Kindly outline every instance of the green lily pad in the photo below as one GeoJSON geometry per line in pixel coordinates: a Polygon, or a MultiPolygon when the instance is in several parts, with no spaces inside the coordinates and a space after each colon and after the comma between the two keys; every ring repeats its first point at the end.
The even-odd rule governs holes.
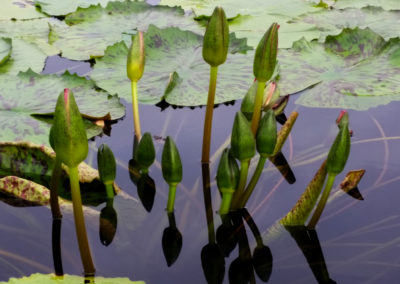
{"type": "Polygon", "coordinates": [[[374,0],[336,0],[336,4],[335,2],[334,7],[340,9],[352,7],[357,8],[361,8],[369,6],[379,6],[386,10],[399,10],[400,8],[399,1],[397,0],[378,0],[380,1],[374,0]]]}
{"type": "MultiPolygon", "coordinates": [[[[341,9],[324,10],[314,13],[310,13],[302,15],[294,22],[299,23],[306,23],[315,25],[322,30],[322,35],[332,35],[339,34],[343,28],[369,28],[380,35],[386,40],[400,36],[400,10],[386,11],[379,7],[373,7],[369,6],[361,9],[353,8],[339,10],[341,9]]],[[[400,2],[399,4],[399,10],[400,8],[400,2]]]]}
{"type": "MultiPolygon", "coordinates": [[[[61,16],[66,15],[75,11],[76,11],[78,7],[82,8],[86,8],[91,6],[101,4],[99,5],[105,6],[110,0],[66,0],[62,1],[46,0],[35,0],[35,5],[39,7],[41,11],[48,15],[57,16],[61,16]]],[[[113,1],[125,1],[123,0],[111,0],[113,1]]]]}
{"type": "MultiPolygon", "coordinates": [[[[146,57],[145,73],[138,83],[139,102],[149,104],[154,104],[164,99],[171,104],[185,106],[205,105],[207,100],[210,66],[202,59],[202,36],[175,28],[160,29],[151,25],[145,35],[146,57]]],[[[131,101],[131,84],[126,74],[126,61],[128,48],[124,41],[108,47],[103,58],[97,59],[90,77],[94,80],[99,87],[111,93],[115,93],[127,100],[131,101]]],[[[246,92],[253,79],[252,65],[253,56],[238,53],[238,44],[234,43],[236,54],[229,54],[226,62],[219,66],[217,87],[215,103],[219,103],[242,98],[246,92]]],[[[244,45],[240,49],[247,50],[248,46],[244,45]]]]}
{"type": "Polygon", "coordinates": [[[66,87],[70,88],[75,94],[76,100],[81,112],[89,118],[98,119],[96,118],[107,119],[107,114],[110,114],[108,119],[115,120],[119,119],[125,115],[125,109],[116,96],[109,96],[106,92],[96,90],[93,82],[84,78],[66,73],[61,76],[51,75],[40,75],[32,71],[28,71],[17,76],[0,75],[0,106],[1,128],[0,141],[30,141],[40,144],[49,145],[48,136],[50,124],[32,117],[33,114],[44,114],[48,115],[52,113],[54,109],[58,95],[66,87]]]}
{"type": "Polygon", "coordinates": [[[363,110],[379,105],[386,104],[395,100],[400,100],[400,38],[392,39],[386,42],[383,38],[369,29],[357,29],[344,29],[342,33],[336,36],[328,36],[323,44],[313,41],[301,40],[293,44],[293,49],[281,50],[279,54],[280,70],[280,85],[282,94],[292,94],[302,91],[301,95],[296,103],[307,106],[317,107],[344,108],[363,110]]]}
{"type": "MultiPolygon", "coordinates": [[[[71,275],[65,274],[62,276],[56,276],[52,274],[41,274],[37,273],[29,276],[30,277],[14,278],[10,278],[8,282],[0,282],[6,284],[20,284],[18,283],[28,284],[30,283],[35,284],[39,283],[44,284],[61,284],[63,283],[68,284],[85,283],[85,278],[80,276],[71,275]]],[[[119,284],[145,284],[145,281],[132,281],[127,278],[109,278],[99,277],[95,276],[95,283],[102,284],[118,283],[119,284]]]]}
{"type": "Polygon", "coordinates": [[[136,2],[126,1],[124,2],[111,2],[104,8],[99,5],[90,7],[85,9],[80,8],[74,13],[67,16],[65,20],[66,24],[63,22],[51,26],[52,31],[51,33],[53,44],[61,50],[64,57],[76,60],[85,60],[90,58],[103,56],[106,47],[127,38],[136,33],[136,29],[144,31],[152,24],[161,27],[175,26],[193,30],[197,30],[202,32],[202,28],[190,18],[184,15],[184,11],[178,7],[152,6],[143,2],[136,2]]]}
{"type": "Polygon", "coordinates": [[[8,60],[11,54],[12,47],[11,40],[12,39],[6,38],[0,38],[0,65],[1,65],[8,60]]]}
{"type": "Polygon", "coordinates": [[[32,2],[27,0],[22,0],[18,1],[12,0],[2,0],[1,3],[0,16],[0,20],[18,19],[28,19],[41,18],[46,16],[39,12],[38,12],[32,2]]]}

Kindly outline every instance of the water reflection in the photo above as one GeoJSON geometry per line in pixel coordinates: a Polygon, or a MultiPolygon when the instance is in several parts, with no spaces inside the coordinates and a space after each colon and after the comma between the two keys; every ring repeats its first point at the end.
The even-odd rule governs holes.
{"type": "Polygon", "coordinates": [[[61,229],[62,219],[60,218],[53,218],[52,227],[52,249],[53,257],[54,269],[55,275],[60,276],[64,275],[62,262],[61,247],[61,229]]]}
{"type": "Polygon", "coordinates": [[[113,204],[114,198],[109,198],[106,203],[106,206],[102,209],[100,213],[99,230],[99,234],[101,243],[105,246],[107,246],[111,244],[116,233],[117,228],[118,218],[117,213],[113,206],[113,204]]]}
{"type": "Polygon", "coordinates": [[[176,226],[175,217],[173,212],[168,213],[169,226],[164,229],[162,237],[162,247],[165,258],[168,266],[170,267],[178,258],[181,251],[182,245],[182,235],[176,226]]]}

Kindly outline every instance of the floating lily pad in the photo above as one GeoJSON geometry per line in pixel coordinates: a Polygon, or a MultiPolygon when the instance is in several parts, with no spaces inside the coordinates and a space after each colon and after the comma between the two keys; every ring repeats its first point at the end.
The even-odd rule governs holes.
{"type": "MultiPolygon", "coordinates": [[[[100,4],[104,7],[110,0],[66,0],[62,1],[46,0],[35,0],[35,4],[39,7],[41,11],[49,15],[55,16],[59,16],[66,15],[73,12],[77,10],[78,7],[85,8],[89,7],[92,5],[96,5],[100,4]]],[[[111,0],[113,1],[125,1],[123,0],[111,0]]]]}
{"type": "Polygon", "coordinates": [[[31,19],[45,17],[45,15],[37,11],[35,7],[31,1],[25,0],[21,0],[17,1],[13,0],[2,0],[1,3],[0,16],[0,20],[18,19],[31,19]]]}
{"type": "Polygon", "coordinates": [[[386,42],[383,38],[369,29],[344,29],[342,33],[337,36],[328,36],[323,44],[316,41],[309,42],[303,39],[293,44],[293,49],[281,50],[279,54],[281,80],[280,85],[282,94],[292,94],[303,91],[296,103],[307,106],[317,107],[344,108],[363,110],[379,105],[386,104],[395,100],[400,100],[400,38],[392,39],[386,42]]]}
{"type": "Polygon", "coordinates": [[[0,38],[0,65],[7,61],[11,54],[12,47],[11,43],[11,39],[5,38],[0,38]]]}
{"type": "Polygon", "coordinates": [[[400,5],[398,0],[378,0],[380,1],[374,0],[336,0],[336,4],[335,2],[334,7],[340,9],[352,7],[357,8],[361,8],[369,6],[379,6],[386,10],[398,10],[400,9],[400,5]]]}
{"type": "MultiPolygon", "coordinates": [[[[175,28],[160,29],[151,25],[145,35],[146,61],[144,75],[138,83],[139,100],[141,103],[154,104],[164,99],[171,104],[185,106],[205,105],[207,100],[210,66],[202,59],[202,36],[175,28]]],[[[246,92],[253,79],[252,65],[253,57],[236,51],[249,48],[245,45],[238,49],[239,44],[235,43],[235,54],[229,54],[226,62],[219,66],[217,88],[215,102],[219,103],[242,98],[246,92]]],[[[98,86],[110,93],[115,93],[129,101],[131,100],[131,84],[126,74],[126,61],[128,48],[124,41],[107,48],[104,58],[98,59],[90,76],[98,86]]]]}
{"type": "Polygon", "coordinates": [[[89,117],[100,118],[105,119],[107,114],[110,114],[109,119],[114,120],[121,118],[125,113],[125,109],[116,96],[109,96],[106,92],[96,90],[93,82],[84,78],[66,73],[61,76],[51,75],[40,75],[31,71],[27,71],[16,76],[1,75],[0,86],[0,114],[1,126],[0,141],[19,141],[23,140],[48,145],[48,136],[50,125],[44,121],[40,121],[32,117],[33,114],[51,114],[54,110],[59,93],[66,87],[70,88],[74,93],[76,100],[81,112],[89,117]]]}
{"type": "Polygon", "coordinates": [[[185,16],[183,10],[177,7],[173,8],[164,6],[152,6],[143,2],[138,2],[127,1],[123,2],[111,2],[104,8],[99,5],[83,9],[79,8],[76,12],[67,16],[64,23],[55,24],[51,26],[52,31],[51,34],[54,45],[61,49],[64,57],[77,60],[85,60],[94,57],[100,57],[104,55],[104,51],[106,47],[127,38],[136,33],[136,29],[144,31],[152,24],[161,27],[176,26],[186,29],[202,31],[203,29],[189,17],[185,16]]]}

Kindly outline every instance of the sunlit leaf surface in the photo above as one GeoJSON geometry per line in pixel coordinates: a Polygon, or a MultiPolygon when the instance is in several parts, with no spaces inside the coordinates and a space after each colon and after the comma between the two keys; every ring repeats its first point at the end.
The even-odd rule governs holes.
{"type": "MultiPolygon", "coordinates": [[[[65,0],[61,1],[47,0],[35,0],[35,4],[39,7],[41,11],[49,15],[58,16],[66,15],[75,11],[79,7],[86,8],[92,5],[96,5],[101,4],[99,5],[105,6],[111,0],[65,0]]],[[[115,1],[125,1],[123,0],[112,0],[115,1]]]]}
{"type": "Polygon", "coordinates": [[[398,0],[337,0],[335,4],[334,5],[335,8],[348,8],[350,7],[361,8],[369,6],[379,6],[385,9],[386,10],[399,10],[400,8],[400,4],[398,0]]]}
{"type": "Polygon", "coordinates": [[[0,20],[19,19],[31,19],[45,17],[45,15],[37,11],[32,1],[24,0],[14,1],[16,0],[2,0],[1,3],[0,16],[0,20]]]}
{"type": "Polygon", "coordinates": [[[316,107],[347,108],[362,110],[379,105],[386,104],[395,100],[400,100],[400,38],[395,38],[386,42],[381,36],[368,29],[363,30],[357,28],[353,30],[347,29],[337,36],[328,36],[324,44],[316,41],[309,42],[305,40],[300,40],[294,44],[293,49],[281,50],[279,56],[281,76],[281,94],[291,94],[302,91],[301,95],[296,102],[302,105],[316,107]]]}
{"type": "MultiPolygon", "coordinates": [[[[80,276],[71,275],[65,274],[61,277],[54,276],[53,274],[41,274],[38,273],[30,275],[29,277],[16,278],[12,278],[7,282],[0,282],[1,283],[16,284],[21,283],[26,284],[30,283],[54,284],[58,283],[60,284],[64,283],[66,284],[81,283],[85,283],[85,278],[80,276]]],[[[132,281],[127,278],[109,278],[99,277],[95,276],[95,283],[104,284],[114,283],[125,284],[145,284],[145,281],[132,281]]]]}
{"type": "Polygon", "coordinates": [[[4,64],[8,59],[11,53],[12,48],[11,39],[5,38],[0,38],[0,65],[4,64]]]}

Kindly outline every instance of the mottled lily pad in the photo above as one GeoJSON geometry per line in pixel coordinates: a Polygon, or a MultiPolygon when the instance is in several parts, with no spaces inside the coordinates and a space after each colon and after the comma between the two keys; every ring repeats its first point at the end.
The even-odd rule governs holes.
{"type": "MultiPolygon", "coordinates": [[[[144,74],[138,84],[139,102],[149,104],[154,104],[164,99],[171,104],[185,106],[194,106],[206,104],[208,91],[209,77],[209,65],[202,59],[202,36],[175,28],[160,29],[151,25],[145,35],[146,55],[146,62],[144,74]]],[[[252,64],[253,56],[240,53],[236,51],[249,49],[243,41],[241,45],[234,41],[236,54],[228,54],[227,61],[219,67],[217,88],[215,102],[219,103],[242,98],[253,80],[252,64]]],[[[129,101],[131,100],[131,84],[126,75],[126,61],[128,48],[124,41],[107,48],[105,56],[97,60],[93,70],[90,76],[99,87],[111,93],[115,93],[129,101]]]]}
{"type": "Polygon", "coordinates": [[[172,26],[180,27],[185,29],[202,31],[203,29],[189,17],[185,16],[183,10],[177,7],[173,8],[164,6],[152,6],[143,2],[124,1],[126,2],[111,2],[104,8],[99,5],[90,7],[85,9],[80,8],[74,13],[67,16],[64,22],[52,25],[51,36],[55,46],[61,49],[64,57],[77,60],[85,60],[90,58],[103,56],[106,47],[127,38],[134,34],[136,29],[144,31],[152,24],[162,28],[172,26]]]}
{"type": "Polygon", "coordinates": [[[344,29],[342,33],[336,36],[328,36],[323,44],[313,41],[309,42],[303,39],[293,44],[293,49],[281,50],[279,54],[281,94],[292,94],[303,91],[296,103],[307,106],[315,107],[346,108],[364,110],[374,106],[386,104],[395,100],[400,100],[400,39],[396,38],[386,41],[380,36],[369,29],[344,29]]]}
{"type": "Polygon", "coordinates": [[[334,7],[340,9],[352,7],[357,8],[361,8],[369,6],[379,6],[386,10],[398,10],[400,9],[400,5],[398,0],[378,0],[380,1],[374,0],[336,0],[336,4],[335,2],[334,7]]]}
{"type": "Polygon", "coordinates": [[[45,15],[37,11],[31,0],[21,0],[17,1],[13,0],[2,0],[1,3],[0,16],[0,20],[18,19],[31,19],[45,17],[45,15]]]}
{"type": "Polygon", "coordinates": [[[106,92],[96,90],[93,82],[84,78],[66,73],[61,76],[51,75],[40,75],[31,71],[27,71],[16,76],[1,75],[0,86],[0,108],[1,126],[0,141],[30,141],[40,144],[48,145],[48,136],[50,124],[32,117],[33,114],[51,114],[54,110],[57,98],[60,92],[67,87],[73,91],[81,112],[89,117],[104,118],[109,112],[111,121],[123,117],[125,113],[125,109],[116,96],[109,96],[106,92]]]}
{"type": "MultiPolygon", "coordinates": [[[[35,0],[35,4],[39,7],[41,11],[49,15],[55,16],[59,16],[66,15],[73,12],[77,10],[78,7],[82,8],[86,8],[92,5],[96,5],[101,4],[99,5],[105,6],[111,0],[65,0],[61,1],[47,0],[35,0]]],[[[112,0],[113,2],[118,1],[125,1],[123,0],[112,0]]]]}
{"type": "Polygon", "coordinates": [[[11,54],[12,47],[11,43],[11,39],[5,38],[0,38],[0,65],[7,61],[11,54]]]}

